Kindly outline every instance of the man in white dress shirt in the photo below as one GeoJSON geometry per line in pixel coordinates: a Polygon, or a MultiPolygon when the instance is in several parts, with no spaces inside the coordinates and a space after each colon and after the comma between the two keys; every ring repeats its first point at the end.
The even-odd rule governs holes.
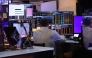
{"type": "Polygon", "coordinates": [[[89,19],[84,19],[83,22],[83,38],[84,46],[87,50],[89,46],[89,44],[92,44],[92,29],[90,28],[91,22],[91,20],[89,19]]]}
{"type": "Polygon", "coordinates": [[[45,19],[41,19],[40,23],[41,29],[35,32],[34,31],[33,37],[34,43],[45,43],[45,46],[48,47],[54,47],[54,45],[55,41],[60,40],[61,41],[65,41],[65,39],[60,36],[55,30],[48,29],[48,24],[49,26],[48,20],[44,18],[45,19]]]}

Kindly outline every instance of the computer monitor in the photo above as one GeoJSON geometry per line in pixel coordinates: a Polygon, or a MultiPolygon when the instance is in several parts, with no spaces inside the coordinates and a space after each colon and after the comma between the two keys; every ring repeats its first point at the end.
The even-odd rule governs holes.
{"type": "Polygon", "coordinates": [[[33,15],[33,5],[31,4],[11,4],[13,3],[9,4],[9,20],[22,20],[31,19],[33,15]]]}
{"type": "Polygon", "coordinates": [[[53,17],[51,16],[33,16],[33,19],[37,21],[36,22],[37,26],[41,25],[39,23],[41,19],[47,19],[50,25],[51,23],[52,25],[53,19],[53,17]]]}
{"type": "Polygon", "coordinates": [[[57,24],[62,24],[63,22],[63,12],[58,12],[60,11],[56,12],[52,12],[52,13],[54,17],[54,22],[52,23],[57,24]]]}
{"type": "Polygon", "coordinates": [[[8,41],[11,47],[12,46],[13,46],[17,44],[20,38],[20,36],[16,28],[17,27],[4,27],[4,31],[8,41]]]}
{"type": "Polygon", "coordinates": [[[79,34],[74,34],[74,37],[79,37],[79,34]]]}
{"type": "Polygon", "coordinates": [[[80,37],[79,38],[80,34],[74,34],[73,36],[73,40],[78,41],[79,41],[80,37]]]}
{"type": "Polygon", "coordinates": [[[18,31],[21,37],[21,38],[26,37],[27,37],[27,35],[24,28],[23,27],[24,26],[25,27],[28,34],[29,36],[29,23],[23,23],[23,26],[20,25],[22,24],[18,23],[13,23],[13,26],[16,27],[16,28],[18,31]]]}
{"type": "Polygon", "coordinates": [[[82,24],[83,16],[74,16],[74,33],[81,33],[82,31],[82,24]]]}

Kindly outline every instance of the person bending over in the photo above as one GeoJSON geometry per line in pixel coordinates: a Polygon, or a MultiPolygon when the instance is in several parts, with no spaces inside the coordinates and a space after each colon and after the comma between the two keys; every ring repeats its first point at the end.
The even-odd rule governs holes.
{"type": "Polygon", "coordinates": [[[48,29],[48,26],[49,24],[47,19],[44,18],[40,20],[40,25],[41,29],[37,31],[36,30],[33,34],[33,37],[34,43],[44,43],[46,47],[54,47],[55,41],[60,40],[60,41],[64,41],[67,40],[63,38],[54,30],[48,29]]]}

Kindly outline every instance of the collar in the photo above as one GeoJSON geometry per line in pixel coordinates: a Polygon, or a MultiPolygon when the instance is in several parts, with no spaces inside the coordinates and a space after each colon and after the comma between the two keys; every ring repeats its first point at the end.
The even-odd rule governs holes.
{"type": "Polygon", "coordinates": [[[83,26],[83,28],[89,28],[91,27],[87,27],[83,26]]]}
{"type": "Polygon", "coordinates": [[[83,27],[84,30],[90,30],[92,28],[88,27],[83,27]]]}

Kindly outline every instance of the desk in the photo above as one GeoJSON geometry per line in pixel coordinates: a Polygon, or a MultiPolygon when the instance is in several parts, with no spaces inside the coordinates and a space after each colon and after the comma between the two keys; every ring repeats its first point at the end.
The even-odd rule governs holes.
{"type": "Polygon", "coordinates": [[[92,47],[88,47],[88,55],[89,57],[87,58],[92,58],[92,47]]]}
{"type": "Polygon", "coordinates": [[[53,48],[47,47],[43,47],[33,46],[33,48],[31,48],[20,50],[8,51],[0,52],[0,58],[43,58],[47,57],[48,58],[50,56],[52,58],[53,56],[53,48]]]}
{"type": "Polygon", "coordinates": [[[65,43],[76,43],[76,44],[80,42],[77,41],[71,40],[66,40],[65,43]]]}
{"type": "Polygon", "coordinates": [[[92,47],[88,47],[88,50],[92,51],[92,47]]]}

